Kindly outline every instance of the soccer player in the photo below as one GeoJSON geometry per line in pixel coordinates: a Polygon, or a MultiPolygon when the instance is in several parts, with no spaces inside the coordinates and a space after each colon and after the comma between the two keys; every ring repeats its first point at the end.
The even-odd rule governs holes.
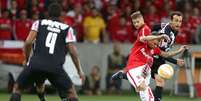
{"type": "MultiPolygon", "coordinates": [[[[154,33],[154,31],[159,34],[164,34],[169,36],[170,40],[169,42],[162,40],[159,45],[159,48],[164,51],[169,51],[174,43],[175,41],[176,36],[181,26],[182,22],[182,13],[177,11],[170,13],[170,23],[168,23],[164,26],[160,25],[157,25],[153,26],[152,30],[154,33]]],[[[165,58],[158,55],[154,56],[154,62],[153,64],[151,73],[152,77],[155,81],[156,87],[154,92],[155,100],[156,101],[161,101],[162,97],[162,94],[163,88],[165,84],[165,79],[161,78],[158,74],[158,72],[157,72],[160,65],[165,64],[165,60],[166,60],[172,63],[176,64],[180,66],[184,65],[184,61],[180,59],[169,58],[165,58]]]]}
{"type": "Polygon", "coordinates": [[[175,51],[170,52],[166,52],[162,51],[158,48],[159,40],[169,40],[167,36],[168,35],[156,35],[158,36],[150,35],[151,31],[149,27],[144,23],[144,21],[143,17],[139,11],[135,12],[131,15],[131,16],[133,24],[136,29],[138,29],[138,34],[137,39],[134,44],[133,48],[131,50],[127,64],[127,65],[124,71],[126,74],[129,81],[135,89],[139,93],[141,101],[154,101],[154,97],[150,88],[149,85],[150,80],[151,76],[151,67],[153,63],[153,55],[157,54],[164,57],[168,57],[176,55],[185,50],[185,46],[183,46],[179,49],[175,51]]]}
{"type": "Polygon", "coordinates": [[[59,17],[61,13],[61,7],[58,3],[53,3],[49,6],[48,11],[50,19],[47,19],[39,20],[33,23],[31,30],[25,42],[25,47],[24,45],[26,59],[27,63],[27,67],[22,71],[17,80],[15,86],[14,84],[13,92],[10,98],[10,101],[21,101],[21,91],[29,85],[35,82],[38,84],[43,84],[45,79],[48,79],[51,83],[51,84],[57,88],[61,101],[78,101],[78,98],[73,84],[69,77],[66,73],[63,68],[63,64],[65,60],[65,56],[68,50],[74,63],[78,73],[81,79],[84,79],[84,74],[81,68],[81,67],[78,56],[77,55],[76,48],[73,44],[76,40],[75,38],[73,29],[69,26],[60,22],[59,17]],[[33,53],[33,54],[29,59],[29,55],[31,50],[32,44],[34,44],[33,53]]]}
{"type": "MultiPolygon", "coordinates": [[[[164,34],[168,36],[170,40],[170,41],[161,40],[160,45],[159,43],[159,48],[164,51],[169,51],[174,43],[175,42],[175,38],[181,26],[182,20],[182,13],[175,11],[170,14],[170,23],[168,23],[164,25],[154,25],[152,31],[152,33],[159,34],[164,34]]],[[[166,60],[172,63],[176,64],[180,66],[184,65],[184,61],[180,59],[176,59],[172,58],[171,57],[167,58],[157,55],[155,56],[154,57],[154,62],[152,68],[151,74],[154,79],[156,83],[156,87],[154,92],[155,100],[156,101],[161,101],[162,97],[162,91],[165,84],[165,80],[159,76],[158,76],[157,72],[160,65],[164,64],[166,60]]],[[[126,75],[120,71],[116,73],[111,77],[114,79],[127,79],[126,75]]]]}

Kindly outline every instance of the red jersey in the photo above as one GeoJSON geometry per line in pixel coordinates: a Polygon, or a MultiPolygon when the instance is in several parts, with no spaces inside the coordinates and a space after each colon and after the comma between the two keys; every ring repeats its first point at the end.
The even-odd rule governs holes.
{"type": "MultiPolygon", "coordinates": [[[[11,39],[12,31],[10,28],[5,28],[7,29],[0,29],[0,40],[10,40],[11,39]]],[[[2,25],[6,25],[11,27],[11,20],[8,18],[0,18],[0,24],[2,25]]]]}
{"type": "Polygon", "coordinates": [[[16,0],[18,8],[19,9],[24,9],[25,7],[26,1],[24,0],[16,0]]]}
{"type": "Polygon", "coordinates": [[[149,48],[147,42],[140,42],[140,37],[142,36],[146,36],[150,35],[151,31],[151,29],[146,25],[145,25],[139,29],[138,32],[137,40],[135,42],[133,47],[130,52],[129,58],[127,63],[126,70],[129,70],[143,65],[148,64],[151,68],[152,63],[153,65],[153,60],[152,55],[159,54],[160,54],[160,49],[158,48],[153,49],[149,48]]]}
{"type": "Polygon", "coordinates": [[[20,40],[26,40],[27,37],[31,28],[32,22],[32,21],[28,19],[24,20],[18,19],[20,20],[16,20],[15,25],[16,30],[15,28],[17,39],[20,40]]]}

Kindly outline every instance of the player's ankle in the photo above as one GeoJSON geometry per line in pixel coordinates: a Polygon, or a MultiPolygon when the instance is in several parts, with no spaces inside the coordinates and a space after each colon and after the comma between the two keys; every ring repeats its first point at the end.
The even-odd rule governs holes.
{"type": "Polygon", "coordinates": [[[45,93],[37,93],[38,97],[39,97],[40,101],[46,101],[45,98],[45,93]]]}
{"type": "Polygon", "coordinates": [[[153,101],[161,101],[161,98],[155,98],[155,100],[153,101]]]}
{"type": "Polygon", "coordinates": [[[63,99],[60,100],[62,101],[68,101],[67,98],[63,98],[63,99]]]}
{"type": "Polygon", "coordinates": [[[155,98],[155,101],[161,101],[162,97],[163,87],[157,86],[156,86],[154,94],[155,98]]]}
{"type": "Polygon", "coordinates": [[[10,98],[10,101],[21,101],[21,94],[15,93],[13,93],[10,98]]]}

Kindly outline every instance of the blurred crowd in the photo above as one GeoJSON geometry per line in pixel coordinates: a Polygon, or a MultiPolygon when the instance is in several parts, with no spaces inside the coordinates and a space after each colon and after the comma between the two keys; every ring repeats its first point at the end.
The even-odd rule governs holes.
{"type": "Polygon", "coordinates": [[[146,22],[150,27],[156,24],[163,22],[168,22],[168,15],[171,11],[178,10],[183,13],[183,22],[182,27],[177,36],[176,43],[181,44],[201,44],[201,0],[0,0],[0,40],[25,40],[30,30],[31,26],[33,22],[39,19],[48,18],[47,8],[50,3],[56,1],[60,3],[63,8],[62,14],[60,19],[65,23],[71,26],[75,29],[78,42],[94,43],[107,42],[112,42],[131,43],[135,41],[136,37],[136,30],[134,29],[130,20],[130,14],[135,11],[140,10],[143,14],[146,22]]]}

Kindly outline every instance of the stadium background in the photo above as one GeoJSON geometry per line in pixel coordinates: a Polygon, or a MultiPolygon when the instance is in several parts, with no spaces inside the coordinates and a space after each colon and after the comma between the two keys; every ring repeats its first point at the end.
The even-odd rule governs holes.
{"type": "MultiPolygon", "coordinates": [[[[63,22],[73,26],[76,31],[77,41],[80,43],[76,44],[84,71],[88,75],[92,67],[96,65],[102,69],[100,70],[101,76],[101,89],[105,91],[105,80],[107,68],[107,57],[112,51],[112,46],[114,42],[120,42],[121,46],[121,52],[127,57],[129,50],[132,46],[132,44],[135,40],[136,36],[136,31],[132,26],[129,15],[134,11],[139,10],[143,13],[146,23],[150,26],[161,22],[168,23],[168,15],[171,11],[178,10],[182,12],[184,17],[182,26],[176,40],[176,45],[186,44],[190,44],[192,47],[192,52],[201,52],[201,46],[200,48],[201,40],[201,1],[199,0],[56,0],[62,4],[63,10],[61,18],[63,22]],[[101,21],[96,23],[102,23],[101,26],[95,26],[99,32],[91,33],[94,35],[88,35],[85,33],[90,33],[86,28],[88,22],[86,19],[90,19],[92,15],[92,9],[96,8],[98,12],[98,17],[101,21]]],[[[35,20],[39,19],[48,18],[47,9],[48,5],[55,0],[1,0],[0,3],[0,55],[1,62],[0,65],[0,89],[6,90],[9,78],[8,73],[10,73],[16,77],[22,69],[23,58],[22,50],[23,42],[26,38],[32,24],[35,20]]],[[[200,68],[201,70],[200,60],[198,59],[194,68],[195,68],[196,72],[192,72],[195,74],[194,79],[196,84],[201,82],[201,77],[200,68]]],[[[181,88],[184,92],[188,92],[184,70],[182,70],[178,78],[181,88]]],[[[171,91],[174,89],[174,80],[169,80],[165,89],[171,91]]],[[[123,89],[126,90],[130,89],[129,85],[125,80],[123,84],[123,89]]],[[[9,95],[1,94],[0,96],[4,97],[9,95]]],[[[98,21],[93,19],[92,18],[92,22],[98,21]]],[[[67,67],[72,67],[69,63],[67,67]]],[[[83,100],[85,97],[82,96],[83,100]]],[[[67,61],[69,60],[67,57],[67,61]]]]}

